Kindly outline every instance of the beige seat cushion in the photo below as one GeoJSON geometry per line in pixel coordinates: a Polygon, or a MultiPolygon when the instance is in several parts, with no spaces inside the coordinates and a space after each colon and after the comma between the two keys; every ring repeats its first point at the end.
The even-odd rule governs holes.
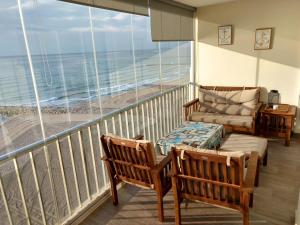
{"type": "Polygon", "coordinates": [[[225,114],[210,113],[202,112],[194,112],[189,116],[189,120],[194,121],[201,122],[214,123],[226,125],[240,126],[250,128],[252,128],[253,119],[252,116],[229,115],[225,114]]]}
{"type": "Polygon", "coordinates": [[[249,154],[253,151],[257,151],[259,155],[262,159],[263,158],[266,152],[268,142],[266,138],[258,137],[249,135],[237,134],[230,134],[230,135],[226,137],[221,145],[221,149],[226,151],[239,152],[244,152],[245,154],[249,154]]]}
{"type": "MultiPolygon", "coordinates": [[[[183,144],[177,144],[175,146],[177,150],[186,151],[193,151],[201,153],[216,155],[227,157],[227,165],[230,166],[230,160],[232,157],[237,158],[244,157],[245,155],[245,153],[241,151],[225,151],[206,149],[199,148],[195,148],[191,146],[183,144]]],[[[184,157],[184,153],[182,156],[184,157]]]]}

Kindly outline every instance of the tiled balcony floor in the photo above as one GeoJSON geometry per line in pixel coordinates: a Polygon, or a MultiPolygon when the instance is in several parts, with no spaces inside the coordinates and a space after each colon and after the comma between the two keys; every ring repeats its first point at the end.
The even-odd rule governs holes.
{"type": "MultiPolygon", "coordinates": [[[[283,140],[269,140],[269,160],[267,168],[261,167],[260,182],[259,187],[255,189],[254,202],[254,207],[250,212],[251,217],[250,224],[255,225],[263,224],[270,225],[275,224],[290,225],[294,224],[294,214],[298,198],[300,183],[300,135],[295,135],[292,140],[291,146],[286,148],[283,144],[283,140]]],[[[102,205],[83,222],[82,225],[147,225],[162,224],[157,221],[156,212],[156,197],[154,192],[126,185],[126,186],[119,191],[119,204],[117,207],[113,206],[110,199],[102,205]]],[[[218,225],[225,224],[243,224],[239,213],[231,210],[220,208],[202,203],[194,203],[190,202],[187,207],[182,203],[182,224],[202,224],[218,225]]],[[[172,191],[164,199],[165,216],[166,220],[163,224],[174,224],[173,202],[172,191]]]]}

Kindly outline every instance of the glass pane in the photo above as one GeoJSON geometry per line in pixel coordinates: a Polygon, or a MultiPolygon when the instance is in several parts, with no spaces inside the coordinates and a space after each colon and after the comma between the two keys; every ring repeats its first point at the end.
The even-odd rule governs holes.
{"type": "Polygon", "coordinates": [[[190,82],[191,66],[191,44],[193,44],[189,41],[184,41],[186,42],[181,42],[179,43],[179,47],[180,73],[180,82],[181,84],[185,84],[190,82]]]}
{"type": "Polygon", "coordinates": [[[138,99],[141,100],[161,92],[160,78],[160,65],[159,50],[159,46],[158,42],[152,42],[151,38],[150,19],[149,17],[134,15],[133,18],[133,36],[135,52],[136,70],[137,77],[138,95],[138,99]]]}
{"type": "Polygon", "coordinates": [[[70,127],[93,119],[100,115],[100,105],[96,93],[97,93],[96,78],[90,27],[89,12],[88,7],[52,0],[46,2],[41,0],[37,1],[23,1],[23,9],[30,49],[31,49],[34,72],[36,79],[46,136],[49,136],[62,131],[70,127]]]}
{"type": "Polygon", "coordinates": [[[131,25],[131,15],[126,13],[116,12],[102,9],[92,8],[92,13],[93,27],[95,38],[95,46],[97,54],[97,63],[101,87],[100,86],[102,108],[103,110],[103,114],[106,114],[134,103],[136,102],[136,82],[133,64],[133,55],[131,25]]]}
{"type": "Polygon", "coordinates": [[[0,37],[0,122],[0,155],[7,153],[36,141],[42,138],[41,127],[39,120],[33,86],[25,44],[18,9],[17,1],[7,1],[9,0],[0,2],[1,19],[0,26],[2,31],[0,37]]]}
{"type": "Polygon", "coordinates": [[[178,42],[161,42],[160,44],[161,54],[162,80],[162,84],[163,90],[164,90],[176,87],[179,83],[179,78],[180,80],[179,73],[179,62],[178,58],[179,54],[178,47],[178,42]]]}
{"type": "MultiPolygon", "coordinates": [[[[46,137],[65,130],[69,128],[130,105],[168,89],[189,81],[189,77],[191,65],[191,42],[152,42],[149,17],[135,15],[79,5],[53,0],[21,0],[22,7],[36,83],[38,95],[42,113],[42,119],[46,137]]],[[[0,149],[7,151],[27,145],[42,138],[41,126],[37,110],[37,106],[29,64],[25,49],[25,44],[21,27],[17,2],[5,1],[0,4],[2,19],[0,25],[6,32],[0,36],[0,63],[1,67],[0,76],[0,118],[1,122],[0,137],[0,149]]]]}

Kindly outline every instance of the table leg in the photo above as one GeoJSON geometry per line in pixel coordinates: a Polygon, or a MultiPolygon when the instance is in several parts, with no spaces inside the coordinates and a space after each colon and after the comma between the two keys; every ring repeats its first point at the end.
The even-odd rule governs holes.
{"type": "Polygon", "coordinates": [[[292,125],[292,121],[291,117],[287,117],[286,120],[286,133],[285,144],[286,146],[290,146],[291,135],[292,125]]]}

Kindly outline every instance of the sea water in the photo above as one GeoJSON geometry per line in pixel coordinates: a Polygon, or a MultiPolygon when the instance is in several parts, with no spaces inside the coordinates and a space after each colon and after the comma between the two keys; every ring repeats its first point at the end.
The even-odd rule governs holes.
{"type": "MultiPolygon", "coordinates": [[[[41,106],[64,106],[66,103],[71,104],[82,100],[86,100],[95,98],[99,95],[109,95],[114,93],[123,92],[141,86],[148,84],[158,84],[162,81],[167,82],[170,80],[178,79],[183,73],[189,75],[190,61],[187,55],[181,57],[181,61],[179,66],[176,51],[172,52],[166,52],[162,66],[163,76],[160,75],[159,56],[156,49],[150,50],[135,51],[135,62],[133,61],[132,51],[104,52],[97,53],[97,64],[95,66],[94,53],[76,53],[62,54],[34,55],[32,57],[33,68],[37,86],[37,93],[35,93],[27,56],[0,57],[0,106],[36,106],[36,94],[38,95],[41,106]],[[97,65],[98,74],[96,70],[97,65]],[[135,64],[135,70],[133,66],[135,64]]],[[[0,121],[4,119],[0,117],[0,121]]]]}

